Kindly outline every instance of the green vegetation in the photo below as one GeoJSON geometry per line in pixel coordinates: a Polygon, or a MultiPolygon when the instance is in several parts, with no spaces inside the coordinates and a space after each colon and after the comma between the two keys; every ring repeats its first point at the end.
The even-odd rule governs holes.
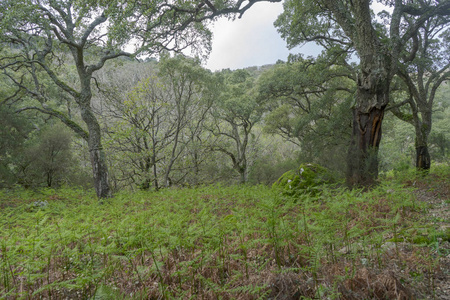
{"type": "Polygon", "coordinates": [[[290,48],[314,41],[324,50],[314,58],[292,53],[286,62],[244,69],[213,72],[202,67],[202,59],[210,49],[210,24],[222,16],[234,20],[260,1],[277,2],[282,0],[136,1],[46,0],[1,0],[0,9],[0,299],[9,299],[441,299],[447,292],[449,271],[450,125],[449,1],[391,1],[389,10],[374,14],[375,3],[386,5],[390,1],[346,0],[287,0],[275,25],[290,48]],[[188,49],[195,58],[182,55],[188,49]],[[132,53],[124,52],[134,43],[132,53]]]}
{"type": "Polygon", "coordinates": [[[301,164],[296,171],[291,170],[283,174],[272,186],[275,189],[279,190],[281,193],[292,196],[297,196],[303,194],[308,194],[315,195],[320,192],[318,187],[325,184],[329,183],[333,183],[333,177],[329,171],[325,168],[317,164],[301,164]]]}
{"type": "Polygon", "coordinates": [[[52,298],[105,299],[256,299],[278,298],[365,299],[422,298],[436,296],[441,269],[439,260],[449,255],[448,215],[431,217],[433,198],[448,210],[450,167],[438,166],[426,177],[403,172],[401,177],[388,177],[370,192],[333,187],[323,188],[320,195],[285,196],[265,186],[207,186],[190,189],[166,189],[155,192],[144,191],[120,193],[100,205],[94,192],[73,189],[1,190],[0,239],[0,297],[8,299],[52,298]]]}

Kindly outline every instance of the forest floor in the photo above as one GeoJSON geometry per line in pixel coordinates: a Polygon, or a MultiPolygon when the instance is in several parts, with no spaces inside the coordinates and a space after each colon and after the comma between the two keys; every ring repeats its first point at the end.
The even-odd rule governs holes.
{"type": "Polygon", "coordinates": [[[210,186],[188,189],[169,189],[156,192],[141,191],[117,193],[115,197],[100,205],[93,192],[74,189],[0,190],[0,299],[283,299],[342,299],[349,300],[372,299],[450,299],[450,166],[441,166],[426,176],[409,173],[382,178],[378,187],[366,192],[325,185],[316,196],[307,195],[287,196],[266,186],[210,186]]]}
{"type": "Polygon", "coordinates": [[[438,266],[438,272],[434,276],[427,275],[430,277],[426,280],[430,281],[434,280],[435,291],[434,295],[430,295],[430,299],[437,299],[450,300],[450,213],[450,176],[446,176],[442,177],[430,174],[428,178],[421,180],[410,180],[406,182],[408,186],[415,188],[414,193],[419,201],[426,203],[429,207],[428,213],[423,217],[428,219],[439,231],[447,233],[446,240],[440,238],[439,247],[436,251],[439,251],[445,255],[436,255],[439,257],[438,266]]]}

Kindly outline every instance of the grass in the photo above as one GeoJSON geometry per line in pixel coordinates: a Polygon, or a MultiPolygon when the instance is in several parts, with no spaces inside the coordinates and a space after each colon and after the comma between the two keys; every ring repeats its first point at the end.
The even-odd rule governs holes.
{"type": "Polygon", "coordinates": [[[26,190],[0,191],[0,250],[0,298],[11,299],[280,299],[399,299],[439,297],[437,290],[438,279],[446,275],[440,260],[448,255],[448,230],[441,226],[445,220],[427,218],[431,206],[416,195],[419,188],[433,197],[440,197],[448,208],[449,170],[446,166],[425,177],[411,174],[400,179],[388,178],[370,192],[329,187],[316,197],[303,196],[295,198],[281,195],[265,186],[209,186],[192,189],[169,189],[156,192],[121,193],[100,206],[93,192],[71,189],[30,191],[26,190]]]}

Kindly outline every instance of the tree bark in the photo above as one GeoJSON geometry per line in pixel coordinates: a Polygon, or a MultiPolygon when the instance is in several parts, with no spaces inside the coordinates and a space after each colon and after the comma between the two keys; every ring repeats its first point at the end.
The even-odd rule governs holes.
{"type": "Polygon", "coordinates": [[[372,24],[370,8],[370,2],[366,0],[357,0],[354,5],[355,25],[351,30],[357,51],[360,57],[360,69],[357,80],[356,103],[353,116],[353,137],[349,154],[354,157],[355,162],[349,161],[348,182],[351,186],[361,186],[368,187],[375,184],[378,174],[378,151],[382,135],[382,125],[385,109],[389,102],[390,90],[390,84],[397,69],[397,61],[400,50],[399,26],[401,15],[401,0],[396,0],[391,22],[390,35],[390,48],[382,42],[372,24]]]}
{"type": "MultiPolygon", "coordinates": [[[[381,127],[385,108],[389,102],[389,86],[395,70],[395,58],[392,54],[381,42],[372,24],[370,1],[366,0],[358,0],[350,1],[348,7],[343,6],[344,2],[338,1],[326,0],[325,3],[336,18],[336,21],[353,42],[360,59],[360,68],[357,79],[357,89],[355,105],[353,109],[352,139],[349,151],[347,177],[348,186],[370,186],[374,184],[378,175],[378,150],[382,133],[381,127]],[[351,15],[347,14],[350,7],[351,15]]],[[[398,12],[394,11],[391,31],[397,27],[398,12]]],[[[393,36],[399,35],[395,31],[393,36]]],[[[396,47],[399,43],[392,43],[396,47]]]]}
{"type": "Polygon", "coordinates": [[[419,119],[417,113],[413,113],[415,129],[416,137],[415,136],[416,156],[416,169],[419,171],[428,171],[431,166],[431,159],[430,154],[428,150],[428,137],[431,131],[431,116],[432,112],[431,109],[426,109],[426,108],[422,110],[422,120],[419,119]]]}
{"type": "Polygon", "coordinates": [[[106,163],[103,149],[96,149],[93,147],[89,146],[90,150],[90,155],[93,172],[94,184],[96,192],[98,198],[107,198],[111,197],[111,191],[109,186],[108,177],[108,171],[106,163]]]}
{"type": "Polygon", "coordinates": [[[374,184],[378,175],[378,150],[382,134],[381,126],[384,115],[384,108],[379,108],[373,107],[368,113],[355,108],[353,112],[353,126],[351,146],[349,152],[347,182],[350,187],[363,186],[367,187],[374,184]]]}
{"type": "Polygon", "coordinates": [[[109,186],[108,177],[108,171],[105,154],[103,148],[101,141],[101,133],[100,126],[90,106],[82,106],[81,109],[81,115],[83,120],[87,125],[89,134],[88,143],[90,158],[93,171],[94,186],[97,194],[98,198],[107,198],[111,197],[111,191],[109,186]]]}
{"type": "Polygon", "coordinates": [[[426,171],[430,169],[431,165],[431,160],[427,145],[423,146],[420,146],[416,147],[416,166],[417,170],[421,170],[426,171]]]}
{"type": "Polygon", "coordinates": [[[240,184],[244,184],[248,182],[248,169],[246,163],[245,164],[241,166],[237,166],[236,169],[239,171],[240,175],[240,184]]]}
{"type": "Polygon", "coordinates": [[[371,47],[369,43],[365,43],[359,49],[360,53],[364,53],[361,57],[361,69],[358,75],[357,84],[356,102],[353,113],[352,139],[349,152],[348,163],[347,182],[350,187],[356,187],[360,186],[369,187],[375,183],[378,176],[378,151],[382,135],[382,125],[385,108],[389,102],[389,92],[391,77],[390,57],[382,53],[381,46],[375,47],[371,47]]]}

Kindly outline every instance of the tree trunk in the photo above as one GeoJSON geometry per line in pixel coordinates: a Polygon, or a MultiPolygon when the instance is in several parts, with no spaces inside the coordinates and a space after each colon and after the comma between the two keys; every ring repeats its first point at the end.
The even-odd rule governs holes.
{"type": "Polygon", "coordinates": [[[240,174],[240,184],[244,184],[247,183],[248,179],[248,171],[246,166],[242,166],[237,168],[240,174]]]}
{"type": "Polygon", "coordinates": [[[156,144],[153,140],[153,144],[152,162],[153,169],[154,183],[154,187],[156,191],[158,191],[160,187],[159,186],[158,180],[158,176],[156,160],[156,154],[155,150],[156,148],[156,144]]]}
{"type": "Polygon", "coordinates": [[[81,115],[83,120],[86,124],[88,128],[89,135],[88,140],[88,144],[90,156],[91,163],[93,171],[94,186],[96,191],[97,196],[100,198],[107,198],[111,197],[111,191],[109,186],[108,177],[108,170],[106,160],[101,141],[101,133],[100,126],[92,110],[89,105],[81,107],[81,115]]]}
{"type": "Polygon", "coordinates": [[[91,162],[93,170],[94,185],[98,198],[107,198],[111,197],[111,191],[109,186],[108,177],[108,172],[104,152],[102,148],[94,147],[90,145],[97,145],[102,146],[94,141],[90,143],[88,143],[89,147],[91,162]]]}
{"type": "Polygon", "coordinates": [[[358,89],[356,95],[356,104],[353,110],[352,141],[350,147],[348,161],[347,184],[351,187],[356,187],[361,186],[368,187],[374,184],[378,176],[378,151],[382,135],[382,123],[384,116],[384,111],[386,106],[389,101],[389,86],[390,80],[386,72],[379,70],[383,70],[383,59],[375,60],[370,59],[369,62],[362,60],[363,66],[358,78],[358,89]]]}
{"type": "MultiPolygon", "coordinates": [[[[381,130],[385,107],[389,102],[389,89],[391,80],[396,70],[396,60],[399,50],[399,42],[394,42],[389,50],[382,43],[378,34],[373,26],[369,0],[355,0],[350,4],[353,20],[349,19],[348,13],[340,1],[326,1],[326,3],[335,16],[337,21],[346,33],[353,41],[360,60],[360,68],[357,78],[357,85],[356,102],[353,113],[352,138],[349,153],[348,162],[347,183],[351,186],[362,186],[367,187],[374,184],[378,175],[378,150],[382,134],[381,130]]],[[[398,26],[400,13],[397,9],[393,14],[390,31],[391,37],[398,41],[398,26]]]]}
{"type": "Polygon", "coordinates": [[[358,36],[357,50],[360,57],[360,68],[357,78],[357,82],[356,103],[353,109],[352,139],[348,159],[348,165],[347,182],[349,186],[354,187],[362,186],[368,187],[374,184],[378,176],[378,150],[382,135],[382,124],[385,108],[389,102],[389,88],[393,73],[391,69],[392,68],[391,57],[385,54],[383,49],[376,36],[376,33],[372,26],[369,12],[368,1],[359,1],[358,8],[363,8],[359,14],[356,31],[358,36]]]}
{"type": "Polygon", "coordinates": [[[75,100],[79,106],[81,116],[87,127],[89,135],[87,140],[93,173],[94,186],[98,198],[110,198],[112,195],[108,179],[108,170],[106,160],[106,156],[104,152],[101,140],[101,128],[91,106],[92,93],[91,90],[92,71],[87,71],[82,60],[82,56],[76,49],[72,49],[73,56],[75,59],[78,72],[81,83],[81,92],[75,100]]]}
{"type": "Polygon", "coordinates": [[[431,165],[431,160],[427,145],[423,146],[416,147],[416,166],[417,170],[420,170],[427,171],[430,169],[431,165]]]}
{"type": "Polygon", "coordinates": [[[378,150],[382,132],[381,127],[384,114],[384,108],[378,108],[374,107],[367,113],[366,113],[354,108],[353,117],[353,125],[352,140],[349,153],[348,162],[348,172],[347,179],[348,185],[352,187],[357,186],[363,186],[367,187],[373,185],[378,175],[378,150]]]}
{"type": "Polygon", "coordinates": [[[416,169],[419,171],[428,171],[431,166],[431,158],[428,149],[428,137],[430,133],[431,129],[431,109],[427,112],[422,112],[422,121],[415,115],[414,115],[416,138],[415,137],[416,151],[416,169]]]}

